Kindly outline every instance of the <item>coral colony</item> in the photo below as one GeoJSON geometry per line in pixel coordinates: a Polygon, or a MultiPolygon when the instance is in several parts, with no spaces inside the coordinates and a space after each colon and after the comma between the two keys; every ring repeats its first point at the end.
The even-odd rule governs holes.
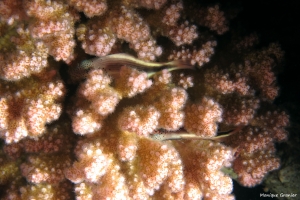
{"type": "Polygon", "coordinates": [[[234,199],[232,178],[223,169],[232,169],[241,185],[251,187],[260,184],[268,172],[279,168],[280,160],[275,153],[275,143],[286,140],[289,116],[284,112],[271,103],[278,96],[279,88],[276,84],[276,72],[283,58],[283,53],[278,44],[270,44],[264,47],[258,46],[259,38],[255,33],[238,36],[239,31],[230,30],[230,20],[237,16],[237,9],[208,4],[195,4],[191,1],[170,0],[1,0],[0,5],[0,133],[1,140],[0,161],[1,199],[76,199],[80,200],[97,199],[192,199],[234,199]],[[231,35],[225,44],[218,41],[224,34],[231,35]],[[182,63],[188,64],[190,69],[184,69],[182,63]],[[150,67],[154,63],[161,65],[157,68],[150,67]],[[170,68],[163,63],[172,63],[170,68]],[[93,56],[97,59],[89,60],[93,56]]]}

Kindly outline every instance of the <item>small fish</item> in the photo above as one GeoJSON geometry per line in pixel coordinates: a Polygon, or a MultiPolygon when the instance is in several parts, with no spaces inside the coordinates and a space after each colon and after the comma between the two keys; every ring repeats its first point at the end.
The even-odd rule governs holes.
{"type": "Polygon", "coordinates": [[[173,140],[192,139],[191,140],[199,139],[197,140],[205,140],[220,141],[224,141],[224,139],[226,139],[230,136],[234,135],[240,131],[245,126],[241,125],[240,125],[231,130],[218,132],[218,136],[212,137],[204,137],[196,135],[192,133],[188,133],[185,131],[173,132],[167,133],[169,132],[163,133],[153,134],[149,136],[152,138],[152,139],[160,141],[173,140]]]}
{"type": "Polygon", "coordinates": [[[228,134],[221,135],[213,137],[204,137],[193,134],[191,134],[184,132],[186,133],[172,133],[158,134],[154,134],[150,135],[151,138],[155,140],[161,141],[172,140],[190,139],[192,140],[196,139],[203,140],[211,140],[215,141],[218,140],[222,140],[222,139],[231,135],[230,133],[228,134]]]}
{"type": "Polygon", "coordinates": [[[149,69],[174,68],[174,70],[177,69],[194,69],[194,68],[190,63],[189,61],[178,60],[167,62],[148,62],[134,57],[128,54],[122,53],[118,53],[120,54],[113,54],[96,58],[88,60],[84,60],[79,66],[79,67],[84,69],[97,68],[102,68],[104,69],[108,67],[108,66],[123,65],[140,68],[149,69]]]}

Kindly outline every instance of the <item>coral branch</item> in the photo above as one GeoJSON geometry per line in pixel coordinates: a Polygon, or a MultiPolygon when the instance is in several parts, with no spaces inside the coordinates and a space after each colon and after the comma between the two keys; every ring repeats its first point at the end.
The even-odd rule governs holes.
{"type": "MultiPolygon", "coordinates": [[[[241,185],[252,187],[261,183],[267,173],[280,167],[280,160],[276,155],[276,143],[284,142],[288,136],[289,116],[286,111],[273,103],[280,92],[276,79],[283,60],[283,52],[278,44],[271,44],[267,47],[257,46],[259,39],[255,33],[244,37],[237,36],[242,30],[229,30],[229,22],[237,13],[227,5],[187,0],[86,0],[1,0],[0,5],[0,172],[1,199],[75,199],[79,200],[106,199],[193,199],[234,199],[232,179],[223,172],[224,167],[233,169],[241,185]],[[96,55],[92,62],[85,61],[96,55]]],[[[238,29],[242,23],[235,21],[233,28],[238,29]]]]}

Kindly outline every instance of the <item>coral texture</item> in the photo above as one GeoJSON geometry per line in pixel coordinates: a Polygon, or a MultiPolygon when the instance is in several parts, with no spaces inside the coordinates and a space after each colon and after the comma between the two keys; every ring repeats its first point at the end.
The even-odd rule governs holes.
{"type": "Polygon", "coordinates": [[[268,172],[279,168],[280,160],[276,155],[275,144],[286,140],[288,135],[286,128],[289,124],[289,115],[282,109],[276,107],[273,102],[280,92],[276,82],[276,76],[283,59],[283,52],[278,44],[273,43],[266,47],[254,46],[260,42],[255,33],[238,37],[230,29],[230,20],[236,13],[220,5],[197,4],[193,1],[168,0],[13,0],[0,1],[0,173],[1,199],[75,199],[79,200],[100,199],[234,199],[232,178],[223,172],[225,168],[232,168],[237,175],[240,184],[250,187],[260,184],[268,172]],[[93,56],[102,57],[110,54],[120,56],[92,64],[92,69],[83,69],[81,62],[93,56]],[[140,60],[129,61],[123,58],[124,54],[133,55],[140,60]],[[217,42],[226,31],[226,42],[217,42]],[[229,133],[224,137],[223,132],[229,133]]]}

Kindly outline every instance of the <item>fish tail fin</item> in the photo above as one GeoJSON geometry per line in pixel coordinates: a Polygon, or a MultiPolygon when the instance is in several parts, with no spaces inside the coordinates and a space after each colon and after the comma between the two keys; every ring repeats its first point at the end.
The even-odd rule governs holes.
{"type": "Polygon", "coordinates": [[[230,133],[220,135],[215,137],[215,139],[221,142],[223,142],[227,141],[230,137],[235,135],[241,131],[244,127],[244,125],[240,125],[238,126],[234,129],[229,132],[230,133]]]}
{"type": "Polygon", "coordinates": [[[225,134],[217,136],[211,138],[211,140],[222,142],[228,138],[230,135],[231,137],[231,133],[227,133],[229,134],[225,134]]]}
{"type": "Polygon", "coordinates": [[[192,65],[190,60],[176,60],[169,62],[169,64],[168,65],[174,68],[179,69],[194,69],[196,68],[192,65]]]}

